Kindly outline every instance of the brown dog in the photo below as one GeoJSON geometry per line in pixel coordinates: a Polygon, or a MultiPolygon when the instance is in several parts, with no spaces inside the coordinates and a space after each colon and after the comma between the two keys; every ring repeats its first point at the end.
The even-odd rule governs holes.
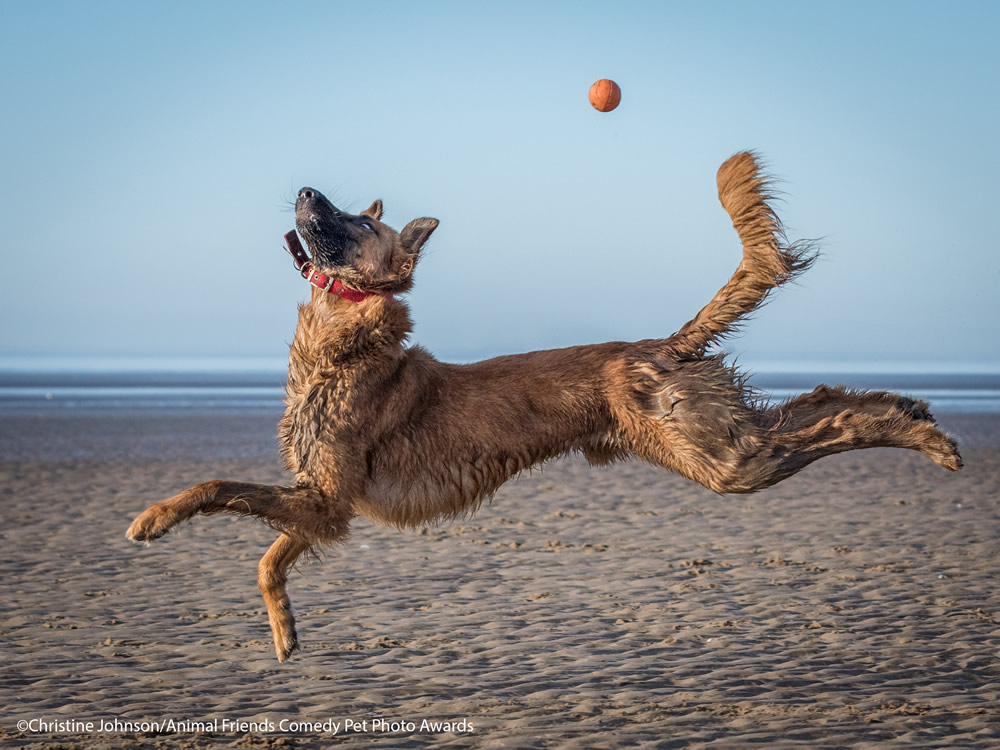
{"type": "Polygon", "coordinates": [[[256,516],[282,533],[258,565],[259,583],[268,611],[278,659],[283,662],[298,644],[286,583],[287,570],[310,546],[343,540],[355,515],[404,528],[471,512],[510,477],[547,459],[579,451],[594,465],[634,456],[668,468],[720,493],[744,493],[770,486],[824,456],[853,449],[888,446],[919,450],[948,470],[962,467],[956,443],[937,429],[925,403],[887,392],[861,392],[823,386],[775,407],[760,403],[741,375],[706,348],[727,334],[773,290],[807,268],[814,258],[809,244],[785,245],[780,222],[769,205],[768,183],[752,154],[740,153],[718,170],[719,196],[743,243],[744,259],[731,279],[696,317],[669,338],[628,343],[618,342],[507,356],[463,366],[440,363],[422,349],[402,345],[411,328],[407,305],[397,296],[410,288],[419,252],[439,222],[417,218],[398,233],[381,223],[380,201],[358,216],[342,213],[317,191],[304,187],[296,203],[296,225],[313,254],[312,301],[300,307],[298,328],[291,347],[285,414],[279,426],[284,463],[296,476],[290,488],[217,480],[194,487],[141,513],[126,532],[129,539],[150,542],[198,513],[226,512],[256,516]]]}

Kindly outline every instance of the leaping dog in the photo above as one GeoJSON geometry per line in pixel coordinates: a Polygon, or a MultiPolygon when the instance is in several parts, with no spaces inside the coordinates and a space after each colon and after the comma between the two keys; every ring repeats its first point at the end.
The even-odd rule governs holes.
{"type": "Polygon", "coordinates": [[[379,200],[358,216],[341,211],[315,189],[302,188],[296,203],[296,226],[313,256],[309,260],[292,232],[287,239],[312,287],[311,300],[299,308],[298,326],[290,351],[285,413],[278,430],[285,465],[295,478],[289,487],[220,480],[203,483],[150,507],[133,520],[127,538],[148,543],[194,515],[226,512],[257,517],[281,533],[260,562],[258,576],[280,662],[299,645],[285,579],[290,566],[311,547],[344,540],[356,515],[403,528],[470,513],[513,475],[549,459],[578,451],[593,465],[636,457],[683,475],[718,493],[745,493],[771,486],[825,455],[884,445],[921,451],[947,470],[962,467],[956,442],[937,428],[926,403],[895,394],[824,386],[773,407],[755,396],[739,372],[708,350],[764,302],[770,293],[808,268],[816,256],[810,243],[786,244],[781,224],[770,204],[769,182],[752,153],[739,153],[724,163],[718,173],[719,196],[743,245],[743,259],[733,276],[694,318],[669,337],[628,343],[616,342],[506,356],[466,365],[441,363],[419,346],[404,346],[412,322],[402,294],[411,288],[418,257],[439,222],[430,218],[415,218],[398,233],[382,222],[379,200]]]}

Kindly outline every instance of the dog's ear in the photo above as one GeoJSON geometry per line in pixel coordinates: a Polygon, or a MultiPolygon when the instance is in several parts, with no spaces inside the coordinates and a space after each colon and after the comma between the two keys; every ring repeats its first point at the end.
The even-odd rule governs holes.
{"type": "Polygon", "coordinates": [[[381,200],[375,200],[369,208],[361,212],[361,215],[368,216],[376,220],[380,220],[383,212],[383,205],[381,200]]]}
{"type": "Polygon", "coordinates": [[[392,258],[392,265],[394,273],[404,278],[411,275],[416,264],[421,249],[439,223],[435,218],[417,218],[405,226],[400,234],[399,244],[392,258]]]}
{"type": "Polygon", "coordinates": [[[402,246],[407,253],[415,254],[419,252],[439,223],[437,219],[424,217],[415,219],[406,225],[400,234],[400,241],[402,246]]]}

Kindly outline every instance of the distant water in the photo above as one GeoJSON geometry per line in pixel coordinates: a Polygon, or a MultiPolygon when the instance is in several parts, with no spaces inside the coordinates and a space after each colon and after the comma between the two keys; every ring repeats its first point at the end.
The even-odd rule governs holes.
{"type": "Polygon", "coordinates": [[[205,411],[221,409],[235,411],[280,411],[283,407],[285,373],[187,372],[33,372],[13,373],[0,371],[0,414],[63,413],[76,411],[103,412],[118,410],[172,410],[205,411]]]}
{"type": "Polygon", "coordinates": [[[930,374],[877,372],[823,374],[819,372],[800,373],[788,372],[766,372],[755,375],[751,380],[751,384],[766,392],[772,401],[777,402],[811,390],[818,384],[836,385],[840,384],[855,388],[894,391],[928,401],[933,412],[1000,413],[1000,374],[978,373],[930,374]]]}
{"type": "MultiPolygon", "coordinates": [[[[217,410],[256,413],[280,412],[283,407],[284,363],[273,360],[213,360],[115,361],[104,358],[53,366],[52,362],[29,360],[12,362],[9,358],[0,361],[0,415],[107,413],[154,410],[205,412],[217,410]]],[[[1000,413],[1000,373],[980,372],[949,373],[943,372],[920,373],[911,367],[907,372],[827,372],[811,367],[809,372],[776,371],[756,373],[750,383],[765,392],[775,402],[812,390],[817,383],[897,391],[929,401],[933,409],[940,412],[1000,413]]]]}

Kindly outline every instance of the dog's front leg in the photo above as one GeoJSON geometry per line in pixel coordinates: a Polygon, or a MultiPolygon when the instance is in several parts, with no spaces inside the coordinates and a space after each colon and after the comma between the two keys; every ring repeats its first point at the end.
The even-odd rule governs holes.
{"type": "Polygon", "coordinates": [[[297,634],[292,606],[286,590],[287,574],[289,569],[300,555],[311,546],[305,541],[283,533],[274,543],[260,561],[258,568],[258,583],[266,605],[278,660],[283,663],[298,646],[297,634]]]}
{"type": "Polygon", "coordinates": [[[328,498],[317,489],[309,486],[288,487],[219,480],[215,480],[197,485],[173,497],[151,506],[133,521],[126,533],[130,540],[138,542],[150,542],[162,536],[174,526],[200,513],[209,514],[223,512],[255,516],[270,525],[299,538],[317,541],[338,538],[346,532],[352,513],[334,498],[328,498]]]}
{"type": "Polygon", "coordinates": [[[260,561],[258,568],[258,583],[266,605],[278,660],[285,661],[298,644],[293,612],[286,589],[287,573],[298,557],[315,543],[330,542],[341,539],[347,535],[353,510],[350,504],[328,496],[311,486],[286,487],[217,480],[197,485],[174,497],[151,506],[134,520],[127,532],[128,538],[136,542],[156,540],[174,526],[200,513],[209,514],[223,512],[254,516],[283,532],[260,561]]]}

